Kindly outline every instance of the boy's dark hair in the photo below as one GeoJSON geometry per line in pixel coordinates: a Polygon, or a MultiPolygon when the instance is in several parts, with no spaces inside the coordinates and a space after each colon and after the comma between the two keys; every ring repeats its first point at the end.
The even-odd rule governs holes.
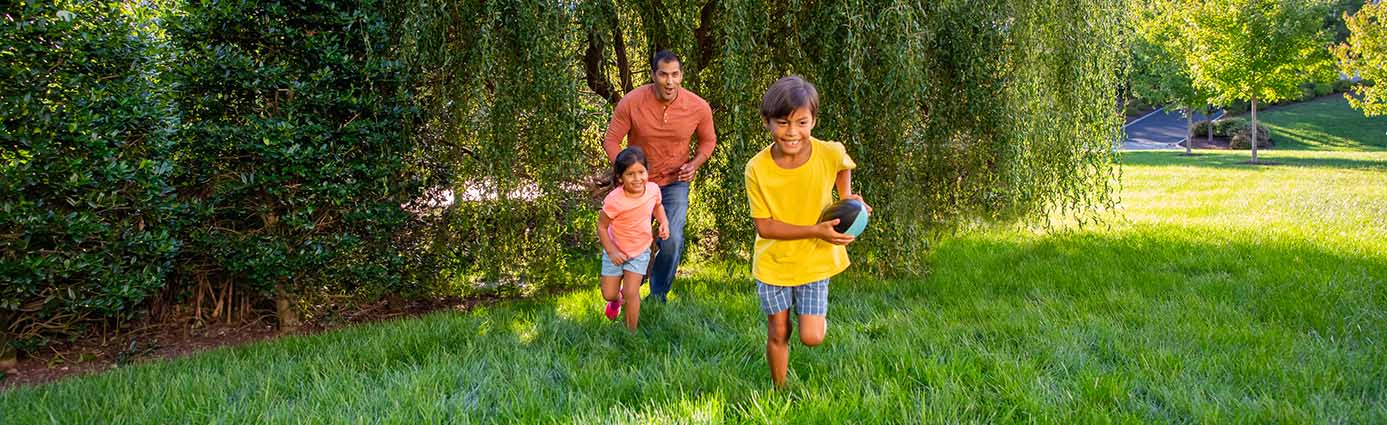
{"type": "Polygon", "coordinates": [[[657,72],[660,63],[672,61],[679,64],[682,69],[682,61],[677,55],[667,50],[661,49],[652,56],[650,64],[652,75],[657,72]]]}
{"type": "Polygon", "coordinates": [[[634,146],[630,146],[621,151],[616,157],[613,163],[613,174],[610,183],[610,187],[615,187],[620,186],[620,179],[624,172],[634,164],[639,163],[648,169],[649,167],[644,153],[642,149],[634,146]]]}
{"type": "Polygon", "coordinates": [[[779,79],[767,90],[760,107],[760,113],[763,119],[770,119],[787,117],[796,109],[807,106],[812,116],[817,117],[819,98],[816,87],[799,76],[791,75],[779,79]]]}

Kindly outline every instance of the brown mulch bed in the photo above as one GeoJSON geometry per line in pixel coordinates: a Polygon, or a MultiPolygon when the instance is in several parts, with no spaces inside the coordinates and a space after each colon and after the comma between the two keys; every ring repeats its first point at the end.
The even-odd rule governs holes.
{"type": "MultiPolygon", "coordinates": [[[[1213,137],[1211,144],[1206,136],[1194,137],[1192,149],[1220,149],[1224,150],[1229,149],[1229,142],[1230,138],[1217,136],[1213,137]]],[[[1180,145],[1183,146],[1183,141],[1180,145]]]]}
{"type": "Polygon", "coordinates": [[[256,320],[233,324],[221,323],[199,324],[185,322],[151,324],[127,331],[115,336],[92,335],[69,342],[54,344],[38,352],[21,355],[17,365],[7,370],[0,382],[0,390],[52,382],[66,377],[97,373],[132,364],[185,357],[198,353],[224,347],[244,345],[273,339],[283,335],[311,335],[361,324],[406,317],[415,317],[438,311],[467,311],[477,306],[495,303],[499,297],[443,298],[410,301],[386,300],[359,306],[330,322],[309,322],[292,333],[278,332],[269,313],[256,320]]]}

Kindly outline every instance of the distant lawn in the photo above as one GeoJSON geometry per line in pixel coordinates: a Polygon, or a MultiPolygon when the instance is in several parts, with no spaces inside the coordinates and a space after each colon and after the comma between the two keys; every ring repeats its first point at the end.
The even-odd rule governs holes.
{"type": "Polygon", "coordinates": [[[1342,96],[1330,96],[1306,102],[1277,107],[1258,115],[1259,122],[1264,122],[1273,135],[1276,149],[1351,150],[1387,150],[1387,116],[1367,118],[1359,111],[1352,108],[1342,96]]]}
{"type": "Polygon", "coordinates": [[[0,423],[746,423],[1105,423],[1109,422],[1218,423],[1387,423],[1387,176],[1387,152],[1268,151],[1277,166],[1243,166],[1244,152],[1210,152],[1190,159],[1169,151],[1124,153],[1123,218],[1102,226],[1044,232],[1012,230],[967,234],[945,241],[931,254],[932,273],[927,278],[900,280],[843,277],[833,281],[827,343],[814,350],[792,343],[788,391],[771,391],[764,358],[764,322],[747,275],[724,276],[712,265],[677,283],[677,296],[667,306],[644,306],[641,331],[634,337],[603,317],[595,288],[549,298],[505,303],[465,313],[448,313],[222,350],[175,361],[152,363],[0,394],[0,423]]]}

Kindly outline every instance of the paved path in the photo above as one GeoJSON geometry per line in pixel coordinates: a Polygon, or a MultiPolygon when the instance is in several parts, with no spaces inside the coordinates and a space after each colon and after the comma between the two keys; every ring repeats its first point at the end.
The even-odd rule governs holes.
{"type": "MultiPolygon", "coordinates": [[[[1187,123],[1184,116],[1181,112],[1162,108],[1124,125],[1128,138],[1123,142],[1121,150],[1143,150],[1184,149],[1178,144],[1185,139],[1187,123]]],[[[1202,114],[1195,114],[1195,123],[1208,118],[1202,114]]],[[[1219,118],[1223,115],[1222,111],[1217,111],[1214,116],[1219,118]]]]}

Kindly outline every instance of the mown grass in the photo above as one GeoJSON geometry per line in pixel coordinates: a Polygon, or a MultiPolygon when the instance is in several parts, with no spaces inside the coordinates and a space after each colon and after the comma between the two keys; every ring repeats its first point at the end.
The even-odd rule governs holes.
{"type": "Polygon", "coordinates": [[[1353,109],[1340,94],[1274,108],[1258,115],[1259,120],[1266,124],[1275,141],[1275,147],[1279,149],[1305,149],[1346,151],[1387,150],[1387,117],[1366,117],[1359,111],[1353,109]]]}
{"type": "Polygon", "coordinates": [[[1101,226],[1047,231],[999,230],[958,235],[941,243],[931,255],[932,274],[922,279],[887,280],[842,276],[832,283],[827,342],[814,350],[792,343],[788,389],[772,390],[763,356],[765,329],[751,283],[745,275],[724,276],[719,265],[703,267],[677,283],[677,296],[667,305],[644,305],[640,331],[633,336],[603,317],[597,287],[573,293],[240,347],[0,393],[0,423],[684,423],[887,423],[1026,422],[1383,423],[1387,418],[1387,200],[1387,152],[1267,151],[1263,155],[1281,166],[1243,165],[1245,153],[1207,151],[1194,158],[1170,152],[1125,153],[1121,216],[1101,226]]]}

